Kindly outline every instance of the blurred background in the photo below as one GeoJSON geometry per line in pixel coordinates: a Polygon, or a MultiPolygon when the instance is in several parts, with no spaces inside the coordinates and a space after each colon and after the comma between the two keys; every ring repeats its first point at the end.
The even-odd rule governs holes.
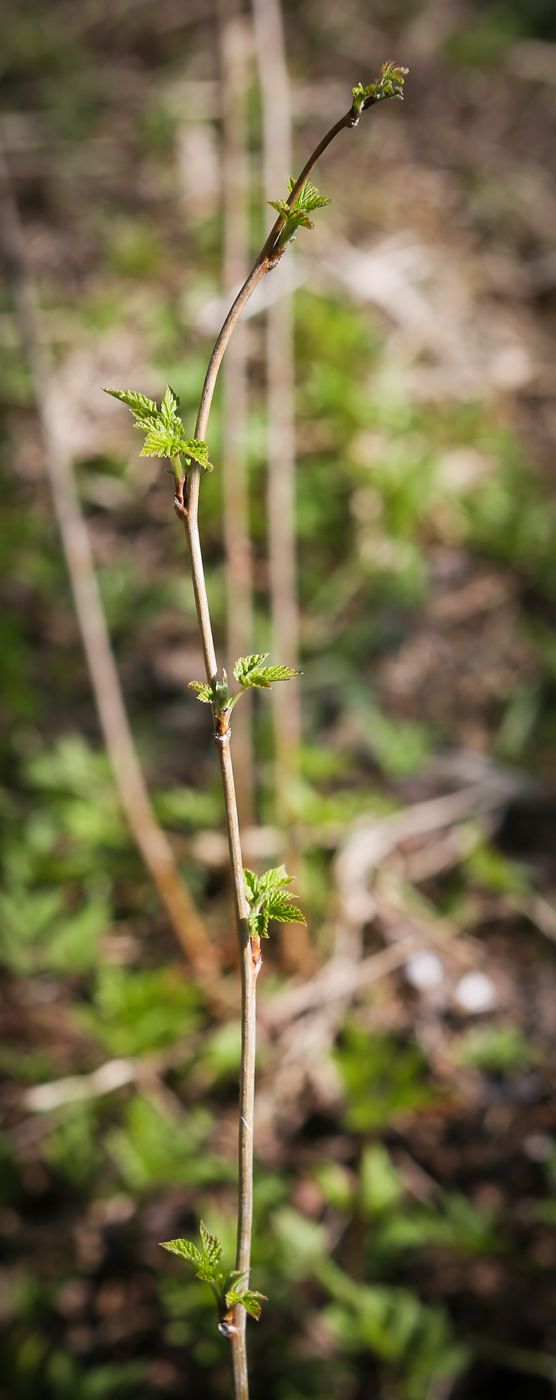
{"type": "Polygon", "coordinates": [[[209,712],[186,687],[204,675],[183,535],[165,462],[142,458],[129,413],[101,388],[132,388],[157,398],[172,384],[190,437],[208,356],[225,310],[272,222],[266,199],[280,198],[318,140],[389,57],[410,68],[405,101],[376,107],[327,151],[314,178],[331,202],[257,292],[225,362],[208,437],[214,472],[202,480],[201,527],[220,662],[254,650],[303,669],[298,691],[285,686],[234,713],[234,747],[247,862],[257,870],[288,861],[309,926],[274,926],[264,952],[260,1021],[253,1286],[270,1296],[259,1324],[248,1322],[253,1400],[457,1400],[552,1396],[556,1377],[556,785],[556,368],[556,13],[550,0],[293,0],[211,4],[206,0],[4,0],[0,62],[0,234],[1,836],[0,951],[2,1396],[7,1400],[229,1396],[227,1343],[217,1334],[210,1293],[158,1241],[196,1232],[200,1216],[234,1250],[239,1001],[223,814],[209,712]]]}

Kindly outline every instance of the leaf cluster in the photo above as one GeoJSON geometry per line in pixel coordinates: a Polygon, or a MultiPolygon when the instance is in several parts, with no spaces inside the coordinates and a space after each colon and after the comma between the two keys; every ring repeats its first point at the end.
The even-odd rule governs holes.
{"type": "Polygon", "coordinates": [[[379,78],[374,82],[365,87],[359,82],[353,90],[353,110],[357,115],[371,105],[383,100],[392,99],[403,100],[404,79],[408,72],[407,68],[396,65],[393,61],[388,61],[382,66],[379,78]]]}
{"type": "Polygon", "coordinates": [[[217,715],[230,709],[231,699],[226,670],[223,670],[223,675],[221,680],[217,678],[213,685],[207,682],[193,681],[188,683],[188,687],[194,691],[201,702],[213,705],[217,715]]]}
{"type": "Polygon", "coordinates": [[[200,1224],[201,1250],[188,1239],[178,1239],[162,1242],[162,1247],[182,1258],[195,1268],[197,1277],[210,1285],[215,1296],[220,1312],[240,1303],[252,1317],[258,1320],[261,1313],[261,1301],[266,1301],[266,1296],[256,1291],[248,1289],[246,1275],[234,1269],[225,1276],[220,1267],[222,1252],[222,1245],[216,1236],[210,1234],[201,1220],[200,1224]]]}
{"type": "MultiPolygon", "coordinates": [[[[280,199],[269,203],[286,221],[279,240],[279,246],[284,247],[295,234],[298,228],[302,226],[310,230],[314,228],[314,224],[309,217],[309,213],[330,203],[330,199],[320,195],[316,187],[307,178],[302,185],[292,203],[280,199]]],[[[289,194],[291,195],[296,183],[293,177],[289,178],[288,185],[289,194]]]]}
{"type": "Polygon", "coordinates": [[[281,665],[264,666],[264,662],[269,653],[255,654],[239,658],[234,667],[234,677],[243,689],[252,688],[263,688],[270,689],[272,683],[287,680],[299,675],[300,671],[281,665]]]}
{"type": "Polygon", "coordinates": [[[178,413],[180,402],[179,396],[168,386],[160,406],[139,392],[108,389],[104,391],[128,405],[136,421],[134,426],[147,435],[140,455],[144,457],[174,458],[183,453],[186,465],[190,465],[192,460],[197,461],[206,471],[212,471],[213,467],[208,458],[207,444],[201,440],[184,438],[183,425],[178,413]]]}
{"type": "Polygon", "coordinates": [[[222,1247],[216,1236],[211,1235],[201,1220],[200,1224],[201,1250],[189,1240],[180,1238],[160,1243],[164,1248],[184,1259],[195,1268],[197,1277],[204,1281],[214,1284],[219,1289],[224,1280],[224,1275],[219,1268],[219,1264],[222,1254],[222,1247]]]}
{"type": "Polygon", "coordinates": [[[288,680],[300,674],[300,671],[281,665],[264,666],[268,653],[240,657],[234,667],[234,677],[241,687],[240,691],[231,696],[228,683],[227,673],[224,669],[222,681],[218,679],[212,684],[201,681],[191,681],[187,687],[195,692],[201,702],[213,705],[216,714],[230,713],[246,689],[253,688],[270,689],[273,682],[288,680]]]}
{"type": "Polygon", "coordinates": [[[304,916],[299,908],[290,901],[298,896],[292,896],[287,887],[292,884],[293,877],[288,876],[284,865],[267,871],[261,878],[248,869],[243,870],[246,896],[250,907],[250,912],[248,918],[249,928],[252,938],[268,937],[268,926],[270,919],[285,923],[306,923],[304,916]]]}

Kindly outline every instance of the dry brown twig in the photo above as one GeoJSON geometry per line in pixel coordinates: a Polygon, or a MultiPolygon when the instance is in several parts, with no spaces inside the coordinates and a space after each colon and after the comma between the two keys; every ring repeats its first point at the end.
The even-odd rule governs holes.
{"type": "MultiPolygon", "coordinates": [[[[225,553],[227,616],[227,664],[231,672],[236,658],[253,651],[252,551],[250,542],[247,456],[248,328],[241,323],[230,344],[223,368],[222,458],[224,503],[223,518],[225,553]]],[[[249,252],[249,178],[247,144],[247,101],[250,72],[251,35],[247,18],[235,12],[229,0],[220,0],[219,18],[223,113],[224,292],[229,293],[244,281],[247,272],[249,252]]],[[[252,734],[252,696],[247,693],[235,717],[234,744],[236,759],[238,812],[241,824],[251,826],[254,819],[254,772],[252,734]]]]}
{"type": "MultiPolygon", "coordinates": [[[[294,1131],[302,1113],[301,1103],[305,1086],[319,1076],[319,1067],[331,1046],[349,1004],[372,983],[403,966],[414,952],[433,946],[458,967],[475,966],[484,956],[480,945],[449,920],[428,920],[396,907],[377,886],[377,877],[393,852],[414,838],[430,835],[437,846],[440,833],[452,833],[452,861],[455,865],[461,856],[461,833],[470,819],[479,817],[493,829],[499,822],[509,802],[530,785],[522,774],[492,765],[465,762],[465,754],[444,759],[446,774],[463,780],[463,786],[453,792],[408,807],[383,820],[362,820],[346,837],[334,864],[338,904],[334,955],[316,974],[302,985],[288,987],[260,1008],[263,1034],[275,1043],[258,1097],[258,1118],[262,1148],[270,1157],[280,1151],[280,1138],[294,1131]],[[378,952],[362,958],[363,927],[374,922],[389,945],[378,952]]],[[[325,1096],[335,1088],[316,1082],[317,1092],[325,1096]]]]}
{"type": "Polygon", "coordinates": [[[0,249],[12,291],[21,335],[31,372],[46,469],[63,546],[79,626],[101,726],[123,809],[137,845],[157,888],[185,954],[195,971],[204,977],[215,973],[217,963],[202,921],[180,876],[171,846],[154,815],[134,745],[98,587],[88,530],[79,500],[69,451],[58,430],[54,379],[40,330],[40,319],[35,287],[27,269],[24,236],[4,154],[0,147],[0,249]]]}
{"type": "MultiPolygon", "coordinates": [[[[268,307],[266,335],[267,388],[268,520],[269,574],[274,653],[279,656],[287,654],[292,668],[298,665],[300,624],[297,593],[295,523],[295,454],[293,304],[288,285],[284,282],[281,295],[268,307]]],[[[277,189],[286,188],[291,166],[291,104],[280,0],[252,0],[256,52],[262,98],[263,136],[263,178],[266,200],[271,201],[277,189]]],[[[291,812],[291,787],[298,775],[301,732],[299,685],[294,679],[289,687],[278,687],[273,694],[276,788],[277,803],[282,817],[287,820],[291,812]]]]}

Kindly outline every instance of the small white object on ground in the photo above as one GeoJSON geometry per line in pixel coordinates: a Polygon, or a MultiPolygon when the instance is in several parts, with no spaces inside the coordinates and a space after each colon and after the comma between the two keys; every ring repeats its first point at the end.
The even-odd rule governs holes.
{"type": "Polygon", "coordinates": [[[496,1004],[497,999],[495,987],[490,977],[480,971],[468,973],[461,978],[455,989],[454,996],[459,1005],[466,1011],[473,1013],[479,1013],[487,1010],[496,1004]]]}
{"type": "Polygon", "coordinates": [[[539,1132],[530,1134],[524,1139],[523,1147],[524,1151],[529,1160],[536,1162],[544,1162],[552,1155],[554,1146],[552,1139],[546,1134],[539,1132]]]}
{"type": "Polygon", "coordinates": [[[444,969],[440,958],[434,953],[424,949],[411,956],[404,966],[405,975],[409,983],[418,990],[425,991],[437,986],[444,980],[444,969]]]}

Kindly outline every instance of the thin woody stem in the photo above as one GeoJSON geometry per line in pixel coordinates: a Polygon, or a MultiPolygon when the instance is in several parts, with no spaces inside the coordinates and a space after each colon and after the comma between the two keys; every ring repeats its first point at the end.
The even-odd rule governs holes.
{"type": "MultiPolygon", "coordinates": [[[[262,277],[275,266],[284,249],[275,247],[286,221],[283,215],[279,215],[248,277],[237,295],[220,331],[211,356],[203,388],[196,424],[195,437],[205,441],[212,400],[220,366],[229,340],[246,304],[262,277]]],[[[303,169],[286,202],[291,208],[299,191],[320,157],[335,137],[341,130],[357,125],[358,118],[351,109],[329,131],[315,149],[303,169]]]]}
{"type": "MultiPolygon", "coordinates": [[[[215,740],[218,749],[224,800],[236,922],[240,954],[242,999],[242,1044],[240,1085],[238,1218],[236,1268],[249,1279],[253,1207],[253,1148],[256,1034],[256,983],[261,964],[260,940],[250,936],[248,922],[249,909],[245,893],[240,834],[230,744],[231,732],[228,713],[223,733],[222,718],[214,710],[215,740]]],[[[179,480],[176,508],[183,521],[188,541],[195,601],[208,683],[214,687],[218,673],[199,533],[198,512],[201,465],[193,460],[187,482],[179,480]]],[[[226,317],[212,352],[203,388],[195,429],[195,438],[205,440],[212,401],[219,370],[228,342],[246,304],[262,277],[276,265],[284,250],[278,242],[287,219],[279,215],[255,263],[226,317]]],[[[248,1400],[248,1375],[245,1336],[246,1312],[242,1305],[236,1305],[231,1339],[235,1400],[248,1400]]],[[[352,107],[329,131],[319,143],[304,167],[287,200],[290,208],[319,158],[340,131],[357,125],[358,115],[352,107]]]]}

